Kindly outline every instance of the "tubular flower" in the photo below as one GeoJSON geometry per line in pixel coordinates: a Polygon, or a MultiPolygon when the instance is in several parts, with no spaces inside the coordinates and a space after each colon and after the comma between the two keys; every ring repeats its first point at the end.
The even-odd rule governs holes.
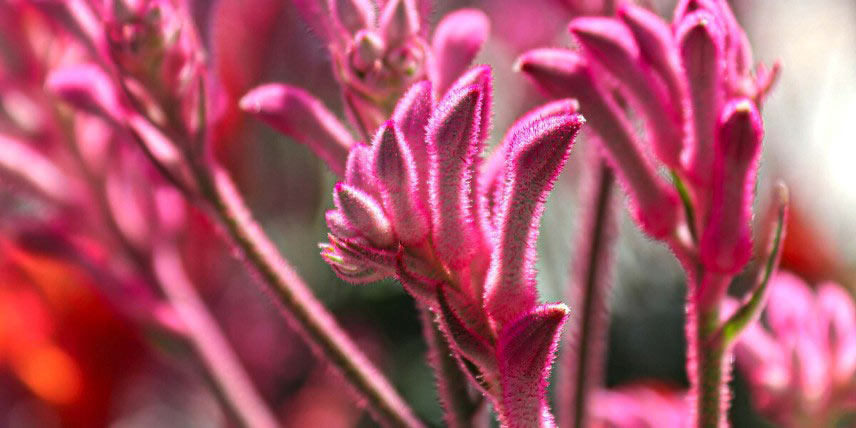
{"type": "MultiPolygon", "coordinates": [[[[721,321],[719,314],[730,281],[745,268],[752,256],[753,240],[751,225],[754,190],[764,134],[760,107],[777,74],[778,68],[752,67],[753,59],[747,39],[725,0],[680,0],[671,25],[649,11],[626,2],[613,17],[580,17],[571,21],[569,29],[579,49],[536,49],[523,54],[515,66],[551,97],[576,97],[620,185],[626,193],[630,212],[643,231],[670,246],[688,274],[687,333],[689,347],[687,366],[692,386],[690,396],[695,402],[693,417],[698,426],[723,426],[727,405],[725,380],[731,367],[727,362],[731,341],[757,312],[764,298],[766,279],[759,280],[735,319],[721,321]],[[671,182],[659,172],[662,168],[670,172],[671,182]],[[637,118],[643,132],[637,133],[636,122],[637,118]]],[[[782,231],[778,227],[767,267],[773,269],[782,231]]],[[[782,206],[773,220],[782,224],[786,209],[782,206]]]]}
{"type": "Polygon", "coordinates": [[[486,164],[479,163],[489,127],[491,79],[490,69],[483,65],[464,74],[435,105],[429,95],[431,84],[427,81],[415,84],[401,100],[393,117],[380,127],[368,145],[356,145],[349,153],[344,181],[335,186],[336,209],[327,213],[330,243],[322,244],[322,256],[342,279],[358,284],[393,275],[419,301],[433,310],[464,372],[494,403],[506,427],[545,426],[553,423],[545,399],[547,378],[561,329],[569,311],[563,304],[538,304],[534,267],[539,224],[545,200],[565,162],[583,120],[570,100],[552,103],[535,110],[513,126],[509,135],[486,164]]]}
{"type": "Polygon", "coordinates": [[[580,46],[578,51],[558,49],[535,49],[518,58],[517,68],[533,80],[540,89],[552,96],[577,98],[595,133],[600,135],[607,159],[615,169],[623,187],[628,194],[631,211],[646,232],[658,239],[668,239],[685,225],[696,236],[709,235],[708,241],[716,241],[721,233],[731,242],[712,242],[702,245],[707,268],[731,275],[739,271],[748,259],[749,221],[751,217],[751,192],[741,195],[723,195],[717,190],[732,185],[741,190],[753,186],[763,129],[758,109],[777,72],[759,65],[754,71],[750,69],[751,53],[744,34],[725,2],[685,0],[679,3],[674,23],[670,25],[649,11],[630,4],[622,6],[615,17],[580,17],[571,22],[570,31],[580,46]],[[687,192],[684,201],[692,211],[693,219],[682,219],[677,189],[656,173],[660,166],[668,169],[687,192]],[[622,105],[625,101],[643,121],[644,132],[638,136],[622,105]],[[748,135],[738,134],[741,126],[749,130],[748,135]],[[730,221],[719,220],[725,211],[730,221]]]}
{"type": "MultiPolygon", "coordinates": [[[[397,0],[380,2],[380,17],[376,12],[378,5],[372,0],[300,0],[297,4],[307,22],[327,44],[332,60],[334,73],[341,86],[347,115],[356,131],[367,140],[393,113],[393,109],[406,90],[416,82],[430,79],[436,92],[433,96],[443,93],[470,65],[486,39],[489,31],[489,24],[485,15],[478,10],[464,9],[451,13],[438,23],[433,39],[428,39],[428,16],[432,3],[427,0],[397,0]]],[[[252,91],[241,101],[241,108],[256,115],[278,130],[313,149],[340,176],[344,166],[338,154],[348,150],[355,143],[341,124],[311,95],[299,89],[283,84],[266,84],[252,91]],[[311,109],[315,115],[305,114],[311,109]]],[[[399,126],[406,129],[408,124],[404,121],[399,126]]]]}
{"type": "Polygon", "coordinates": [[[763,317],[766,327],[757,322],[750,326],[737,344],[735,350],[738,367],[745,372],[751,387],[756,407],[766,416],[782,426],[836,426],[838,419],[856,411],[854,374],[856,376],[856,311],[852,298],[841,286],[831,283],[821,284],[814,292],[800,279],[788,273],[780,273],[771,281],[768,305],[763,317]]]}

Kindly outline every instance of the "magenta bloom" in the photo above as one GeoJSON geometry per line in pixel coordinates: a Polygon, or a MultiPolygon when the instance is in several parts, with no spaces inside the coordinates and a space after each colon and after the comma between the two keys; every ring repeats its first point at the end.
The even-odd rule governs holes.
{"type": "Polygon", "coordinates": [[[356,144],[349,153],[344,181],[337,184],[334,192],[336,209],[327,213],[330,243],[321,245],[323,257],[342,279],[356,284],[393,276],[420,302],[434,311],[462,367],[480,389],[492,399],[506,427],[548,426],[553,422],[545,398],[546,383],[561,328],[569,312],[563,304],[538,304],[534,267],[539,224],[546,197],[563,166],[583,120],[572,101],[560,101],[535,110],[511,128],[510,135],[483,166],[480,159],[489,128],[491,79],[490,69],[482,65],[461,77],[435,106],[429,81],[414,84],[396,108],[392,119],[382,125],[368,145],[356,144]]]}
{"type": "Polygon", "coordinates": [[[631,211],[642,228],[654,238],[669,240],[684,227],[701,238],[701,259],[708,269],[726,274],[737,273],[751,256],[751,234],[748,225],[751,214],[752,193],[763,131],[758,107],[776,75],[762,66],[751,71],[751,49],[726,2],[686,0],[678,5],[672,26],[644,8],[626,4],[619,9],[617,17],[583,17],[572,20],[569,29],[581,48],[577,51],[558,49],[538,49],[525,53],[516,66],[551,96],[577,98],[595,133],[599,135],[608,160],[615,169],[624,189],[628,194],[631,211]],[[686,185],[688,202],[695,218],[683,220],[677,190],[656,171],[661,166],[666,167],[686,185]],[[638,136],[621,104],[625,100],[643,121],[645,133],[638,136]],[[647,156],[648,146],[655,156],[647,156]]]}
{"type": "Polygon", "coordinates": [[[820,284],[815,291],[793,274],[781,273],[772,279],[768,304],[763,316],[764,324],[755,323],[749,327],[736,346],[735,352],[739,368],[745,372],[751,386],[756,407],[768,418],[786,427],[809,426],[835,426],[838,419],[849,412],[856,412],[856,319],[856,308],[849,293],[839,285],[832,283],[820,284]]]}

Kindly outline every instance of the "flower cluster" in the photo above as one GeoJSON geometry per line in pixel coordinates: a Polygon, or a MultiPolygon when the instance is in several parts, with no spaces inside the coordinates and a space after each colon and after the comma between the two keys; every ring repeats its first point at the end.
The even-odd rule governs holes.
{"type": "MultiPolygon", "coordinates": [[[[644,8],[624,3],[613,17],[582,17],[572,20],[569,29],[579,49],[537,49],[521,55],[516,66],[549,96],[577,98],[603,153],[627,195],[631,213],[645,233],[668,244],[680,260],[689,278],[687,335],[690,346],[688,369],[699,406],[710,403],[711,409],[697,408],[700,425],[717,425],[724,416],[718,395],[725,393],[722,356],[728,349],[730,339],[721,340],[716,336],[735,325],[729,321],[722,324],[718,315],[731,279],[746,267],[752,255],[753,241],[751,226],[754,192],[764,130],[759,107],[778,72],[760,65],[753,69],[751,49],[726,0],[680,0],[671,25],[644,8]],[[671,182],[660,173],[660,168],[670,172],[671,182]],[[637,134],[637,120],[643,132],[637,134]]],[[[748,299],[744,314],[757,310],[765,287],[756,285],[757,298],[748,299]]]]}
{"type": "MultiPolygon", "coordinates": [[[[308,23],[327,44],[332,60],[334,73],[341,86],[346,112],[351,122],[362,137],[368,139],[391,114],[398,100],[413,83],[426,79],[432,80],[435,96],[443,93],[470,65],[486,39],[489,31],[488,19],[480,10],[464,9],[449,14],[437,25],[432,39],[428,40],[428,18],[432,2],[424,0],[398,0],[382,2],[380,17],[376,16],[377,4],[370,0],[305,0],[296,2],[308,23]]],[[[303,90],[285,84],[268,84],[260,87],[249,93],[242,102],[243,109],[256,114],[283,133],[310,147],[338,174],[343,173],[344,157],[354,142],[320,102],[303,90]]]]}
{"type": "Polygon", "coordinates": [[[336,209],[327,213],[330,244],[322,244],[322,255],[342,279],[359,284],[394,275],[417,300],[434,310],[463,368],[493,401],[507,426],[536,426],[550,419],[545,400],[546,378],[567,308],[560,304],[538,305],[534,267],[539,223],[545,199],[566,160],[576,134],[583,121],[571,100],[556,102],[535,110],[515,124],[500,148],[482,165],[480,158],[489,128],[491,79],[489,68],[482,66],[465,73],[435,106],[429,81],[414,84],[396,108],[393,118],[381,126],[369,145],[356,145],[350,152],[344,181],[335,186],[336,209]]]}
{"type": "Polygon", "coordinates": [[[815,293],[799,278],[787,273],[780,273],[772,279],[768,304],[763,317],[767,328],[758,323],[749,326],[735,347],[738,366],[748,377],[756,407],[767,417],[783,426],[836,426],[840,418],[856,411],[856,377],[856,309],[851,296],[839,285],[832,283],[820,284],[815,293]]]}
{"type": "Polygon", "coordinates": [[[579,51],[559,49],[539,49],[523,54],[516,66],[549,95],[577,97],[594,131],[600,136],[606,157],[615,168],[631,201],[632,212],[643,229],[654,238],[669,239],[681,223],[678,190],[659,175],[654,160],[670,170],[685,187],[694,218],[685,220],[690,232],[700,237],[704,262],[710,269],[725,273],[738,272],[749,258],[749,221],[754,179],[763,131],[758,106],[776,74],[761,66],[751,73],[751,51],[726,2],[689,0],[679,3],[672,26],[647,10],[631,5],[622,6],[615,18],[576,18],[569,27],[580,47],[579,51]],[[625,108],[626,102],[643,121],[644,137],[638,136],[625,108]]]}

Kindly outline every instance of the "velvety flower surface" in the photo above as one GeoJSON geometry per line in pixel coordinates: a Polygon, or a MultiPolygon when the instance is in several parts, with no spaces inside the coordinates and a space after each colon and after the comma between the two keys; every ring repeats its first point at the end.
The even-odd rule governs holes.
{"type": "Polygon", "coordinates": [[[464,371],[494,402],[504,424],[511,427],[546,426],[553,423],[545,398],[547,378],[561,329],[569,310],[562,304],[538,304],[534,267],[539,224],[545,200],[563,166],[583,121],[573,102],[561,101],[538,108],[512,127],[509,135],[484,164],[481,160],[491,113],[491,71],[484,65],[465,73],[436,104],[430,99],[430,82],[416,83],[402,99],[392,119],[382,124],[368,145],[358,144],[349,153],[344,181],[337,184],[334,192],[336,209],[327,213],[330,243],[321,245],[323,257],[343,280],[359,284],[394,275],[416,299],[434,311],[464,371]]]}

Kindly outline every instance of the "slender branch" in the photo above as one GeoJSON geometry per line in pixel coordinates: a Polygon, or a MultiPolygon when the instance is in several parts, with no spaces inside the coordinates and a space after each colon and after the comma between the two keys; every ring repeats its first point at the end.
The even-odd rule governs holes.
{"type": "Polygon", "coordinates": [[[155,249],[152,262],[157,281],[171,305],[182,321],[188,332],[187,338],[205,366],[218,392],[224,396],[224,402],[228,404],[235,415],[239,417],[245,427],[273,428],[278,426],[276,418],[255,389],[251,381],[215,320],[208,311],[190,281],[174,246],[166,244],[155,249]]]}
{"type": "Polygon", "coordinates": [[[213,160],[209,160],[208,166],[201,164],[199,157],[193,156],[189,161],[203,197],[211,204],[215,216],[220,220],[250,269],[267,291],[271,293],[282,306],[308,342],[314,346],[315,351],[339,371],[354,389],[378,422],[385,426],[398,427],[422,427],[421,423],[383,375],[367,358],[341,328],[332,316],[314,296],[311,291],[294,270],[282,257],[274,245],[254,220],[227,172],[213,160]]]}
{"type": "MultiPolygon", "coordinates": [[[[205,142],[205,135],[198,135],[174,146],[183,152],[199,192],[213,210],[214,216],[223,224],[235,247],[247,263],[247,268],[255,274],[266,290],[273,294],[314,349],[339,371],[362,399],[370,412],[382,425],[394,427],[422,427],[421,423],[383,375],[371,363],[339,326],[333,317],[314,296],[309,288],[279,253],[274,245],[255,222],[235,186],[224,169],[214,162],[209,153],[200,157],[192,153],[193,141],[205,142]]],[[[135,129],[130,122],[125,124],[155,167],[191,201],[198,202],[195,191],[178,175],[155,156],[139,129],[135,129]]],[[[96,32],[85,32],[84,40],[93,46],[97,58],[101,60],[107,71],[115,71],[110,59],[100,50],[96,32]]],[[[84,3],[75,0],[74,5],[81,9],[69,10],[77,23],[81,22],[75,12],[91,14],[84,3]]],[[[135,111],[142,119],[155,126],[145,114],[135,111]]],[[[112,73],[119,83],[119,76],[112,73]]],[[[205,106],[204,98],[199,107],[205,106]]]]}
{"type": "Polygon", "coordinates": [[[211,381],[220,401],[247,427],[272,428],[278,426],[275,417],[255,388],[221,330],[191,283],[176,251],[172,246],[156,249],[151,253],[142,251],[133,244],[122,231],[109,206],[103,177],[96,176],[83,159],[77,144],[67,139],[69,147],[92,193],[110,231],[147,280],[158,285],[171,307],[179,316],[187,329],[180,338],[189,342],[195,356],[204,367],[206,375],[211,381]]]}
{"type": "Polygon", "coordinates": [[[578,315],[573,318],[569,327],[572,337],[577,341],[566,348],[563,359],[563,377],[560,382],[563,414],[561,420],[563,426],[580,428],[587,426],[587,403],[592,388],[602,381],[602,361],[607,323],[607,301],[608,291],[611,286],[611,269],[614,262],[613,251],[615,224],[613,193],[614,185],[614,173],[598,155],[594,162],[589,163],[591,183],[584,187],[582,206],[584,211],[583,219],[577,231],[574,268],[567,292],[569,301],[579,303],[578,315]]]}
{"type": "Polygon", "coordinates": [[[429,351],[428,359],[434,371],[437,383],[438,395],[444,410],[444,420],[448,428],[466,428],[474,426],[479,412],[484,403],[481,394],[472,394],[466,375],[461,370],[444,335],[435,321],[434,315],[428,309],[423,307],[420,312],[424,335],[429,351]]]}

